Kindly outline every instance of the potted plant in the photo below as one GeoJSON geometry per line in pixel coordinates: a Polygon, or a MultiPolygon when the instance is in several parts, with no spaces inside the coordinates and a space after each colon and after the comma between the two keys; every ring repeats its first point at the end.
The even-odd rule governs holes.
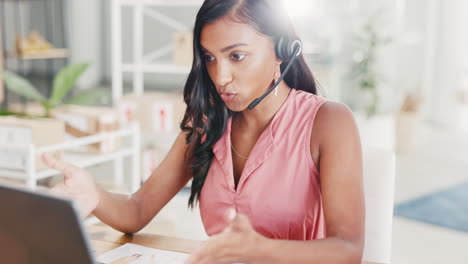
{"type": "Polygon", "coordinates": [[[384,114],[378,111],[381,101],[380,97],[382,84],[385,83],[385,77],[378,71],[379,55],[380,49],[392,42],[391,38],[383,36],[378,19],[382,17],[382,10],[379,10],[362,24],[352,37],[352,44],[351,61],[347,77],[350,89],[344,91],[345,101],[354,112],[360,131],[363,144],[393,149],[395,148],[395,116],[392,114],[384,114]]]}
{"type": "Polygon", "coordinates": [[[374,115],[378,112],[378,106],[380,101],[379,92],[379,85],[384,82],[385,78],[377,69],[378,57],[378,52],[381,47],[390,43],[391,39],[380,36],[376,21],[377,15],[373,15],[362,27],[361,30],[356,33],[353,37],[353,51],[349,77],[351,83],[352,91],[350,106],[356,110],[364,112],[368,118],[374,115]]]}
{"type": "MultiPolygon", "coordinates": [[[[88,63],[77,63],[63,67],[55,76],[53,82],[52,92],[49,98],[45,98],[28,80],[12,72],[8,71],[0,72],[0,76],[5,82],[7,89],[17,94],[33,101],[42,107],[43,111],[43,117],[51,117],[51,110],[52,110],[62,104],[89,104],[95,101],[105,94],[102,90],[87,90],[79,93],[67,100],[63,100],[71,91],[79,77],[85,72],[88,67],[88,63]]],[[[13,114],[17,115],[19,113],[3,110],[3,114],[13,114]]]]}
{"type": "MultiPolygon", "coordinates": [[[[90,104],[95,102],[107,93],[102,90],[88,90],[78,93],[69,99],[65,99],[70,92],[81,75],[85,72],[88,67],[88,63],[78,63],[65,66],[54,77],[52,91],[49,98],[44,97],[28,80],[12,72],[7,71],[0,72],[0,76],[5,82],[7,89],[34,102],[33,104],[27,104],[27,109],[26,113],[19,113],[17,108],[1,110],[0,115],[5,124],[13,123],[17,124],[22,123],[22,125],[30,127],[35,133],[39,133],[42,128],[47,127],[47,123],[55,122],[63,125],[61,131],[53,131],[57,133],[67,133],[75,135],[71,132],[82,133],[78,136],[85,136],[83,131],[78,130],[73,124],[70,124],[74,117],[70,114],[63,114],[63,111],[67,111],[69,106],[65,107],[60,106],[67,104],[90,104]],[[21,118],[4,117],[9,115],[21,118]]],[[[89,109],[82,107],[90,112],[96,111],[94,108],[89,109]]],[[[34,144],[39,145],[45,142],[33,142],[34,144]]],[[[94,147],[101,144],[95,144],[89,147],[94,147]]],[[[99,113],[94,114],[99,115],[99,113]]]]}

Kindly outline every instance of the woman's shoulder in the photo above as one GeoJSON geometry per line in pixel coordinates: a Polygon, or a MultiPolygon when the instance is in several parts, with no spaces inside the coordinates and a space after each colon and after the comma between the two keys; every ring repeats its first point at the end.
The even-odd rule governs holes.
{"type": "Polygon", "coordinates": [[[354,119],[353,114],[350,108],[345,104],[338,102],[327,100],[320,108],[317,114],[317,118],[319,118],[323,119],[327,121],[333,121],[329,119],[339,119],[336,121],[344,121],[341,119],[354,119]]]}
{"type": "Polygon", "coordinates": [[[356,123],[352,112],[348,106],[342,103],[327,100],[327,101],[322,104],[316,115],[314,122],[314,132],[316,136],[324,140],[332,139],[336,139],[336,137],[343,137],[354,136],[358,131],[356,123]]]}

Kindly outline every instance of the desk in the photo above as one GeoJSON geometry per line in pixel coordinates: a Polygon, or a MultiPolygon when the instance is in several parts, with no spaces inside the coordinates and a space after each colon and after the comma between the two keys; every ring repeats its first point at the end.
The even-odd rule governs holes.
{"type": "MultiPolygon", "coordinates": [[[[175,251],[185,253],[190,253],[201,246],[202,241],[191,240],[152,234],[143,234],[126,235],[107,226],[100,224],[96,225],[93,225],[87,228],[88,233],[91,241],[91,245],[94,251],[95,256],[97,256],[122,245],[126,243],[132,243],[148,247],[159,249],[175,251]]],[[[362,261],[362,264],[378,264],[378,263],[362,261]]]]}
{"type": "Polygon", "coordinates": [[[132,235],[126,235],[107,226],[100,224],[87,227],[87,230],[95,256],[97,256],[105,252],[118,247],[126,243],[132,243],[140,245],[159,249],[168,250],[186,253],[190,253],[201,246],[201,241],[177,238],[152,234],[137,233],[132,235]]]}

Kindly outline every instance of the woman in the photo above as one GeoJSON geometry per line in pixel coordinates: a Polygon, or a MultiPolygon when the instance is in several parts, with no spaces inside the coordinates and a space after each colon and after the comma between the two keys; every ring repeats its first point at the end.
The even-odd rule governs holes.
{"type": "Polygon", "coordinates": [[[53,190],[78,200],[85,215],[92,212],[103,222],[122,232],[136,232],[143,228],[188,181],[193,178],[189,205],[193,206],[198,200],[204,226],[211,238],[189,259],[190,263],[360,263],[363,249],[364,217],[361,154],[358,132],[350,110],[342,104],[327,101],[316,95],[315,81],[302,56],[297,57],[282,81],[278,79],[291,59],[278,55],[279,39],[298,39],[279,2],[271,0],[206,0],[197,15],[194,31],[194,62],[183,93],[188,109],[181,125],[182,130],[166,158],[137,192],[129,197],[109,193],[96,186],[85,171],[45,155],[44,160],[51,167],[63,171],[66,176],[64,181],[53,190]],[[279,80],[274,91],[252,109],[247,108],[255,99],[260,97],[279,80]]]}

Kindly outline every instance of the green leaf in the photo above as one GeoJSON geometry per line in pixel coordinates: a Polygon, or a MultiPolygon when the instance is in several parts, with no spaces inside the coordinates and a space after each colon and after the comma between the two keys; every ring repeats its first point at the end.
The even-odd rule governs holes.
{"type": "Polygon", "coordinates": [[[42,102],[47,101],[34,87],[29,81],[22,77],[12,72],[6,71],[4,72],[0,72],[0,77],[4,79],[7,88],[11,91],[19,95],[38,102],[42,102]]]}
{"type": "Polygon", "coordinates": [[[66,104],[90,105],[93,104],[98,103],[100,99],[104,97],[109,97],[110,99],[110,95],[109,91],[101,89],[90,89],[79,93],[65,103],[66,104]]]}
{"type": "Polygon", "coordinates": [[[65,67],[58,72],[55,77],[53,83],[53,88],[51,97],[49,100],[49,102],[52,107],[57,105],[63,98],[74,86],[77,80],[84,71],[88,68],[89,64],[85,63],[78,63],[76,64],[72,64],[65,67]]]}
{"type": "Polygon", "coordinates": [[[19,113],[9,111],[5,109],[0,109],[0,116],[5,116],[18,115],[19,113]]]}

